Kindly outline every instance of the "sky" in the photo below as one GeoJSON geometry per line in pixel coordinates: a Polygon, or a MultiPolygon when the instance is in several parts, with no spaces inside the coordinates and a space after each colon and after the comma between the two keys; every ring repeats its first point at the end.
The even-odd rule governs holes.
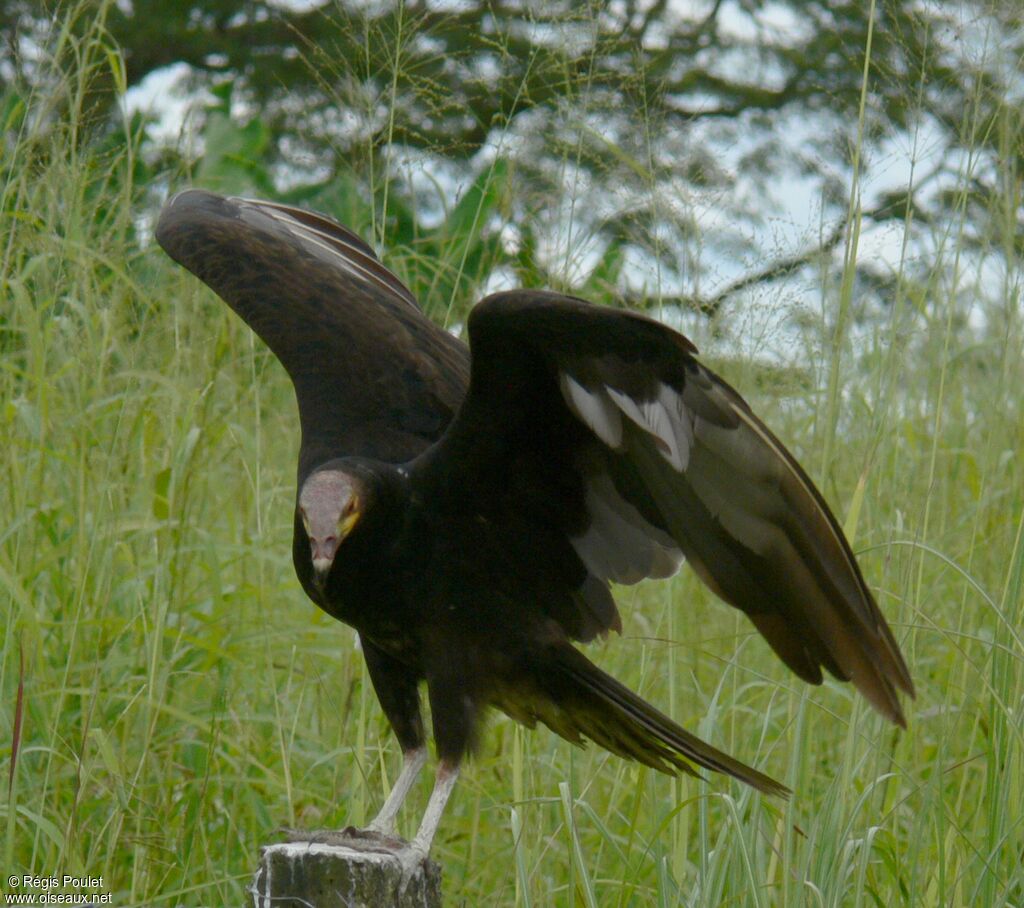
{"type": "MultiPolygon", "coordinates": [[[[843,213],[823,205],[819,181],[791,167],[781,179],[766,187],[747,178],[742,161],[753,149],[753,143],[734,136],[717,147],[718,163],[731,175],[734,195],[757,216],[743,226],[755,254],[747,257],[729,255],[710,250],[701,254],[706,278],[700,288],[705,297],[762,266],[773,256],[786,257],[816,246],[819,237],[829,233],[843,213]]],[[[866,149],[859,190],[862,207],[870,209],[883,194],[903,189],[932,170],[948,147],[938,126],[922,118],[909,133],[894,133],[866,149]]],[[[144,110],[156,118],[149,135],[156,140],[196,147],[199,140],[191,128],[189,113],[198,100],[183,89],[189,67],[177,63],[154,72],[129,92],[123,102],[127,111],[144,110]]],[[[767,4],[755,19],[730,0],[723,3],[719,13],[722,31],[737,39],[750,40],[766,32],[784,41],[800,34],[801,22],[782,4],[767,4]]],[[[903,223],[899,221],[876,225],[866,222],[858,244],[858,260],[870,262],[875,271],[898,273],[902,257],[928,255],[928,248],[905,246],[903,223]]],[[[795,116],[783,110],[777,114],[776,132],[784,138],[781,154],[805,155],[827,124],[805,115],[795,116]]],[[[769,287],[776,305],[796,309],[820,305],[820,291],[805,276],[785,285],[769,287]]],[[[678,293],[680,288],[663,287],[658,263],[639,255],[629,263],[625,279],[632,285],[678,293]]],[[[711,197],[703,198],[689,193],[683,201],[692,217],[709,230],[731,215],[711,197]]],[[[774,359],[789,359],[798,339],[781,331],[774,341],[762,342],[760,353],[774,359]]],[[[429,176],[451,198],[466,187],[451,182],[452,173],[443,169],[429,176]]],[[[672,0],[674,13],[688,18],[704,14],[707,5],[684,0],[672,0]]],[[[572,250],[578,268],[597,258],[598,249],[572,250]]],[[[834,172],[842,184],[852,189],[853,172],[839,166],[834,172]]],[[[281,5],[296,7],[317,6],[316,0],[281,0],[281,5]]],[[[763,303],[754,290],[743,297],[748,310],[763,303]]],[[[498,273],[487,290],[502,289],[503,276],[498,273]]],[[[982,52],[991,36],[974,37],[974,42],[982,52]]],[[[724,58],[720,65],[727,69],[744,63],[724,58]]],[[[566,241],[564,237],[552,237],[553,245],[566,241]]],[[[766,72],[757,77],[769,81],[773,74],[766,72]]],[[[841,261],[842,245],[834,255],[841,261]]]]}

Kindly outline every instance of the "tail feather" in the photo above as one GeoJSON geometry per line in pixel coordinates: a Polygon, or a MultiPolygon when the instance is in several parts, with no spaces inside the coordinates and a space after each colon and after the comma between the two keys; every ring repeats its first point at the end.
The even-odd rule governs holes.
{"type": "Polygon", "coordinates": [[[674,774],[680,770],[699,777],[692,764],[732,776],[765,793],[785,798],[791,794],[787,787],[695,737],[569,646],[561,646],[558,650],[556,658],[545,667],[544,683],[550,698],[559,707],[551,714],[541,709],[536,716],[562,736],[578,744],[582,735],[619,756],[637,761],[667,774],[674,774]]]}

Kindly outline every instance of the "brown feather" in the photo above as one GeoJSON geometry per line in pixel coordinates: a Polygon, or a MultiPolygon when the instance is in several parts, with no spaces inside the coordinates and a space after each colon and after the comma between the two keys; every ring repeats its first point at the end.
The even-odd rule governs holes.
{"type": "Polygon", "coordinates": [[[348,230],[324,217],[285,206],[188,190],[165,205],[156,229],[156,239],[169,255],[204,281],[261,337],[286,369],[295,387],[302,430],[299,477],[339,453],[369,456],[391,463],[412,459],[443,433],[464,395],[468,379],[468,351],[464,345],[421,314],[410,291],[374,257],[371,248],[348,230]]]}
{"type": "Polygon", "coordinates": [[[620,756],[638,761],[668,775],[681,770],[696,776],[695,765],[732,776],[767,794],[788,798],[790,792],[788,788],[697,738],[595,665],[569,645],[550,647],[537,661],[536,684],[543,695],[533,702],[533,716],[575,744],[586,738],[620,756]]]}

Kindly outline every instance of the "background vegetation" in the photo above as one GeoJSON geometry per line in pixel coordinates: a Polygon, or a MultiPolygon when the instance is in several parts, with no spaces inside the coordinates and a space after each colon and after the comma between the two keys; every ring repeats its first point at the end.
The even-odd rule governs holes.
{"type": "MultiPolygon", "coordinates": [[[[787,674],[741,616],[718,604],[686,570],[675,582],[618,590],[627,630],[594,658],[699,734],[786,782],[797,794],[783,805],[720,779],[675,781],[495,718],[480,758],[464,776],[435,844],[452,905],[1024,905],[1024,337],[1021,307],[1024,138],[1021,11],[1015,2],[912,3],[508,4],[69,3],[51,8],[10,0],[1,6],[0,187],[0,754],[0,864],[10,872],[102,874],[118,905],[241,905],[259,848],[278,826],[358,823],[375,810],[399,762],[349,633],[302,598],[288,557],[297,427],[291,391],[274,359],[225,307],[151,246],[150,224],[167,191],[188,184],[285,198],[328,211],[379,243],[433,317],[456,328],[479,294],[511,283],[565,287],[611,305],[642,305],[688,332],[800,456],[846,523],[919,685],[907,733],[894,732],[839,684],[811,690],[787,674]],[[196,106],[189,132],[171,137],[123,102],[147,75],[179,60],[196,106]],[[793,195],[813,213],[799,225],[790,223],[793,195]]],[[[430,788],[425,778],[402,817],[410,831],[430,788]]]]}

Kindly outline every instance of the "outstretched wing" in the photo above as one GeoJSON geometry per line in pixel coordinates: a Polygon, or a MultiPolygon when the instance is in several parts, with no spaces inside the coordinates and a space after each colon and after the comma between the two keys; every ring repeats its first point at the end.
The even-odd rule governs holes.
{"type": "Polygon", "coordinates": [[[415,468],[442,476],[457,463],[459,489],[471,489],[478,507],[511,521],[522,506],[517,489],[530,487],[545,503],[526,505],[546,521],[556,521],[586,570],[577,600],[591,607],[583,622],[560,621],[568,634],[582,638],[615,625],[619,618],[591,588],[671,574],[684,555],[711,590],[746,613],[784,662],[806,682],[821,683],[823,667],[841,679],[851,680],[873,705],[894,722],[905,724],[896,689],[913,694],[912,682],[897,645],[870,592],[836,519],[802,468],[734,390],[694,358],[696,350],[685,337],[650,319],[551,293],[520,291],[492,295],[470,313],[471,383],[465,402],[443,439],[418,461],[415,468]]]}
{"type": "Polygon", "coordinates": [[[326,217],[283,205],[189,190],[174,197],[163,210],[155,234],[164,251],[215,290],[273,351],[291,377],[297,395],[302,431],[299,471],[301,477],[319,463],[342,455],[363,455],[395,463],[411,459],[442,434],[463,397],[468,379],[468,352],[463,344],[432,323],[419,309],[410,291],[378,261],[371,248],[354,234],[326,217]]]}

